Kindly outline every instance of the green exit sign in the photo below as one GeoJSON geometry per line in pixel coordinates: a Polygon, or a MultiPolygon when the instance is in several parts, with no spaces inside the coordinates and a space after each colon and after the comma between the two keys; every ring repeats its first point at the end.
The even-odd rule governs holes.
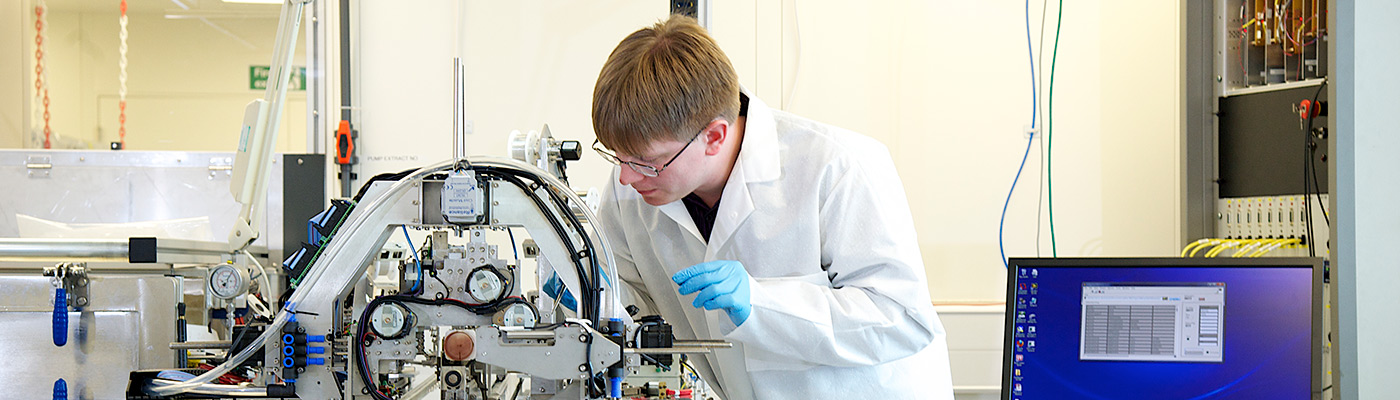
{"type": "MultiPolygon", "coordinates": [[[[259,66],[249,66],[249,86],[251,90],[266,90],[270,72],[270,66],[259,66]]],[[[288,89],[296,91],[306,91],[305,67],[294,67],[289,79],[288,89]]]]}

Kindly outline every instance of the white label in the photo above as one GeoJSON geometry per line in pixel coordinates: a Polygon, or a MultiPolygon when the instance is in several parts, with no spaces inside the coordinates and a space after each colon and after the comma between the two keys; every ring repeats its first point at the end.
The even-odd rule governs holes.
{"type": "Polygon", "coordinates": [[[441,194],[441,205],[444,218],[450,222],[471,222],[481,215],[482,193],[479,188],[474,173],[470,171],[453,172],[445,181],[441,194]]]}

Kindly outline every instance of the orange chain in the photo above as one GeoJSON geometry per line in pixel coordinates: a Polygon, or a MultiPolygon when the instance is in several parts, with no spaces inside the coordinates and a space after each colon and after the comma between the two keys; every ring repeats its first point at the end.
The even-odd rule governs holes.
{"type": "Polygon", "coordinates": [[[127,62],[126,58],[127,46],[126,42],[127,36],[127,0],[122,0],[120,5],[121,15],[119,20],[121,29],[120,34],[121,43],[119,48],[120,52],[120,58],[119,63],[120,71],[119,75],[120,81],[120,97],[119,106],[120,110],[119,119],[119,137],[121,149],[125,149],[125,143],[126,129],[125,125],[126,119],[126,70],[127,62]]]}
{"type": "Polygon", "coordinates": [[[50,115],[49,109],[50,101],[46,85],[43,79],[44,66],[43,65],[43,49],[42,51],[43,39],[42,31],[44,25],[42,20],[44,9],[42,5],[36,5],[35,10],[36,19],[35,22],[36,34],[35,41],[36,47],[35,54],[36,58],[35,73],[36,81],[35,83],[36,93],[42,93],[42,104],[44,108],[43,116],[44,122],[44,148],[47,149],[51,148],[51,138],[50,115]]]}

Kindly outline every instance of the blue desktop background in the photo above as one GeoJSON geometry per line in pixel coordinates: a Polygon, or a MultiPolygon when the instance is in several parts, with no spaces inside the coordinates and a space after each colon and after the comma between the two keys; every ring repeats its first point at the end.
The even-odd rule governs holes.
{"type": "Polygon", "coordinates": [[[1013,368],[1020,369],[1022,392],[1011,396],[1012,400],[1065,399],[1309,399],[1311,387],[1311,316],[1312,272],[1307,268],[1179,268],[1161,267],[1137,268],[1051,268],[1038,268],[1038,278],[1018,278],[1017,283],[1037,283],[1036,295],[1018,292],[1017,298],[1028,303],[1022,311],[1036,314],[1036,324],[1016,323],[1036,327],[1035,344],[1034,352],[1011,350],[1025,358],[1018,366],[1012,357],[1013,368]],[[1202,362],[1079,361],[1082,282],[1224,282],[1227,290],[1224,311],[1224,361],[1218,363],[1202,362]],[[1032,297],[1036,298],[1036,307],[1028,307],[1032,297]]]}

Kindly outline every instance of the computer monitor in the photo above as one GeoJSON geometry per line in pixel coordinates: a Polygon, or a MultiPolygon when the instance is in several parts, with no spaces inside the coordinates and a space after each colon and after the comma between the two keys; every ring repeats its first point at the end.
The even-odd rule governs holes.
{"type": "Polygon", "coordinates": [[[1003,361],[1002,400],[1083,399],[1320,399],[1322,283],[1322,260],[1313,258],[1012,258],[1009,262],[1003,361]]]}

